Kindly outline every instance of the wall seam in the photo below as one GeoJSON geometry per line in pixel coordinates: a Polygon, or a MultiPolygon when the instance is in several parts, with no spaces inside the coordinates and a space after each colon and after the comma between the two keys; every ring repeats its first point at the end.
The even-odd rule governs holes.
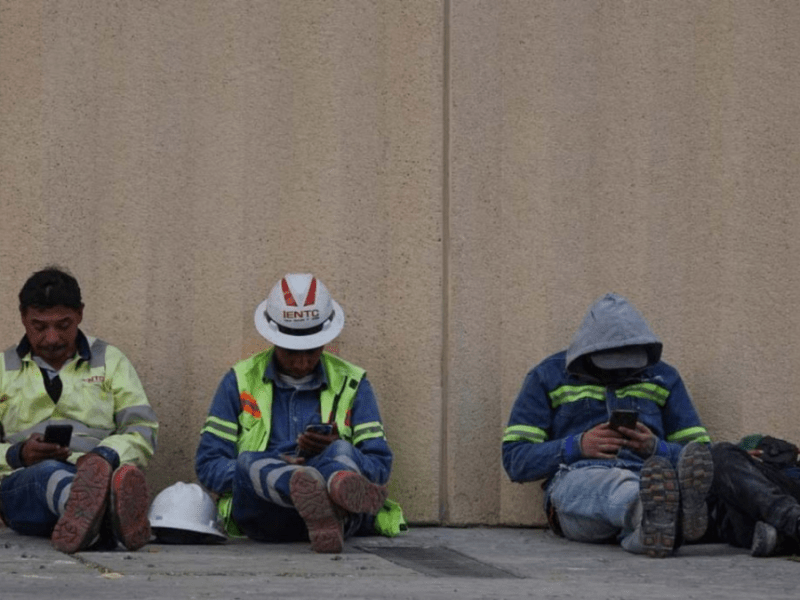
{"type": "Polygon", "coordinates": [[[439,521],[443,524],[448,522],[450,517],[448,478],[449,471],[448,446],[449,417],[448,410],[450,353],[449,343],[450,317],[450,103],[450,30],[451,5],[450,0],[443,0],[443,54],[442,135],[442,345],[441,370],[440,470],[439,475],[439,521]]]}

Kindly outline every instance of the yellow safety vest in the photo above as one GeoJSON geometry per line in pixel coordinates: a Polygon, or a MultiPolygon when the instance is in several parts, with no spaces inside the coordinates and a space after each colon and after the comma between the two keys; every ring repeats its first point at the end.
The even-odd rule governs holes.
{"type": "MultiPolygon", "coordinates": [[[[236,440],[237,453],[249,451],[265,451],[270,436],[273,383],[265,379],[264,374],[274,352],[274,346],[238,363],[233,367],[240,397],[241,409],[238,418],[238,434],[236,440]]],[[[322,352],[321,361],[328,380],[328,386],[320,391],[320,413],[323,422],[336,423],[340,437],[354,445],[360,441],[360,435],[354,438],[349,416],[359,383],[365,374],[364,370],[327,352],[322,352]]],[[[230,535],[242,535],[231,517],[232,505],[232,493],[228,492],[221,497],[218,504],[220,514],[230,535]]],[[[217,428],[208,421],[202,432],[209,431],[218,435],[217,428]]]]}

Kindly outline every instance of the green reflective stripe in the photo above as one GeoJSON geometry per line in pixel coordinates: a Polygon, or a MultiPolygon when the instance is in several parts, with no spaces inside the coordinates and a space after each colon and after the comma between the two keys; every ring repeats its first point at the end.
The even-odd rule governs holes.
{"type": "Polygon", "coordinates": [[[504,433],[503,442],[526,441],[534,443],[540,443],[545,441],[549,437],[543,429],[532,426],[518,424],[507,427],[504,433]]]}
{"type": "Polygon", "coordinates": [[[370,422],[368,423],[360,424],[355,427],[353,433],[353,445],[356,445],[361,442],[368,439],[381,438],[385,437],[384,428],[380,422],[370,422]]]}
{"type": "Polygon", "coordinates": [[[353,428],[354,433],[363,431],[361,430],[378,428],[383,429],[381,422],[377,421],[373,421],[371,422],[367,422],[355,425],[353,428]]]}
{"type": "Polygon", "coordinates": [[[221,438],[231,442],[236,443],[237,441],[238,425],[218,418],[213,416],[209,416],[206,420],[205,425],[201,431],[201,433],[209,432],[221,438]]]}
{"type": "Polygon", "coordinates": [[[692,441],[703,442],[711,442],[710,436],[705,428],[701,426],[696,427],[691,427],[677,431],[667,436],[667,442],[687,443],[692,441]]]}
{"type": "Polygon", "coordinates": [[[639,383],[621,388],[616,392],[617,398],[623,398],[631,396],[653,401],[660,407],[664,407],[669,396],[669,390],[656,384],[650,383],[639,383]]]}
{"type": "Polygon", "coordinates": [[[563,385],[549,393],[552,408],[556,408],[562,404],[578,401],[585,398],[589,398],[601,401],[605,401],[605,390],[602,386],[588,385],[581,385],[577,386],[563,385]]]}

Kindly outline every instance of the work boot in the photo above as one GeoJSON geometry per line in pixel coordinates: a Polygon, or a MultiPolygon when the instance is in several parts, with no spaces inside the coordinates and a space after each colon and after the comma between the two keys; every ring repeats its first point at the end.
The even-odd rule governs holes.
{"type": "Polygon", "coordinates": [[[56,524],[51,537],[51,543],[57,549],[66,553],[73,553],[87,548],[97,539],[102,521],[107,507],[112,467],[103,457],[97,454],[89,453],[80,457],[76,462],[77,470],[72,482],[70,494],[67,500],[64,512],[56,524]]]}
{"type": "Polygon", "coordinates": [[[324,478],[316,469],[304,467],[298,469],[292,474],[289,485],[292,502],[307,526],[312,550],[321,553],[338,553],[342,550],[344,538],[343,530],[344,522],[344,513],[333,505],[329,496],[324,478]]]}
{"type": "Polygon", "coordinates": [[[779,546],[779,535],[775,527],[763,521],[758,521],[755,526],[754,531],[751,548],[751,555],[755,557],[768,557],[776,554],[779,546]]]}
{"type": "Polygon", "coordinates": [[[388,492],[385,486],[380,486],[371,482],[363,476],[357,473],[349,471],[337,471],[328,479],[328,489],[331,500],[339,506],[352,513],[361,513],[376,514],[383,505],[387,497],[388,492]]]}
{"type": "Polygon", "coordinates": [[[706,532],[708,521],[708,509],[705,501],[713,479],[713,463],[710,451],[706,444],[691,442],[681,452],[677,468],[681,507],[681,526],[683,542],[693,542],[699,540],[706,532]]]}
{"type": "Polygon", "coordinates": [[[641,540],[647,555],[654,558],[662,558],[668,556],[673,552],[675,545],[678,512],[680,501],[678,478],[669,461],[663,457],[655,456],[650,458],[644,463],[641,473],[639,494],[642,505],[641,540]]]}
{"type": "Polygon", "coordinates": [[[147,514],[150,498],[144,474],[140,469],[131,464],[124,464],[114,471],[111,481],[110,499],[111,521],[115,538],[131,551],[135,551],[144,545],[150,540],[151,534],[150,526],[147,514]]]}

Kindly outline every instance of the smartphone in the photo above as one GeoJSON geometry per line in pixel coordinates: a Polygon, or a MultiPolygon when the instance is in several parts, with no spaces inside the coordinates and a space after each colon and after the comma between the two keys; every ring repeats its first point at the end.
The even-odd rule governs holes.
{"type": "Polygon", "coordinates": [[[317,434],[327,435],[331,434],[333,430],[333,424],[328,424],[317,423],[315,424],[309,424],[304,431],[308,432],[319,433],[317,434]]]}
{"type": "Polygon", "coordinates": [[[638,412],[634,410],[617,409],[612,411],[609,423],[611,428],[616,430],[620,427],[623,427],[631,429],[635,429],[638,419],[638,412]]]}
{"type": "MultiPolygon", "coordinates": [[[[333,431],[333,425],[328,423],[327,424],[319,423],[313,423],[306,426],[305,432],[311,432],[324,435],[330,435],[333,431]]],[[[302,450],[298,450],[297,455],[299,457],[308,458],[310,455],[302,450]]]]}
{"type": "Polygon", "coordinates": [[[69,424],[51,424],[46,427],[44,437],[44,442],[57,444],[64,447],[68,447],[70,443],[73,427],[69,424]]]}

